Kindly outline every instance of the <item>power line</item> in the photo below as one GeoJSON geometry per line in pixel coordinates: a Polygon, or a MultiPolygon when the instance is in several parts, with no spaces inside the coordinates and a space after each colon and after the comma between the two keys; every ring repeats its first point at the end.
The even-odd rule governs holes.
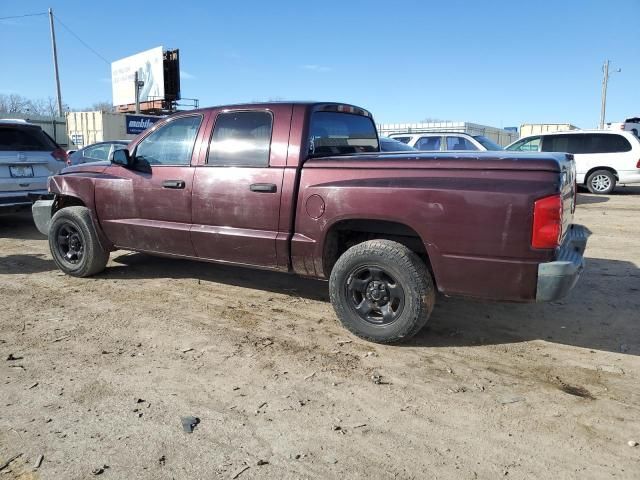
{"type": "Polygon", "coordinates": [[[39,13],[27,14],[12,16],[0,17],[0,20],[14,19],[26,17],[38,16],[47,15],[47,12],[42,12],[44,13],[39,13]]]}
{"type": "Polygon", "coordinates": [[[81,43],[89,50],[106,63],[107,64],[109,65],[112,64],[95,50],[92,48],[75,33],[67,26],[63,23],[57,15],[54,15],[55,20],[70,33],[81,43]]]}

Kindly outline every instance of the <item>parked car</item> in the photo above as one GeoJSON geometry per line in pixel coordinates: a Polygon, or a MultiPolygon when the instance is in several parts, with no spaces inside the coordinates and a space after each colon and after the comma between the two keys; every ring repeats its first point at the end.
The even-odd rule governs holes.
{"type": "Polygon", "coordinates": [[[70,154],[69,157],[71,165],[76,165],[89,162],[108,160],[114,149],[126,148],[129,143],[129,140],[116,140],[110,141],[99,142],[85,147],[70,154]]]}
{"type": "Polygon", "coordinates": [[[423,327],[434,308],[436,289],[445,294],[513,301],[549,301],[562,297],[574,286],[582,270],[587,230],[572,223],[575,200],[574,166],[570,155],[475,152],[471,154],[380,153],[376,127],[370,112],[355,106],[331,103],[271,103],[223,106],[178,113],[157,123],[124,149],[113,151],[112,162],[96,162],[71,167],[48,181],[52,199],[37,201],[32,208],[37,229],[47,234],[53,259],[62,272],[82,278],[102,272],[113,249],[125,249],[169,256],[261,268],[329,280],[330,300],[342,325],[363,338],[383,343],[407,340],[423,327]]]}
{"type": "Polygon", "coordinates": [[[620,130],[629,131],[635,135],[636,137],[640,137],[640,117],[630,117],[621,122],[606,123],[606,128],[613,130],[620,130]]]}
{"type": "Polygon", "coordinates": [[[391,152],[412,151],[416,151],[416,149],[402,142],[392,138],[382,136],[379,137],[380,151],[385,152],[391,152]]]}
{"type": "Polygon", "coordinates": [[[57,173],[66,166],[67,155],[53,139],[38,126],[23,120],[0,120],[0,212],[5,213],[14,211],[31,205],[30,197],[39,195],[47,194],[47,177],[57,173]]]}
{"type": "Polygon", "coordinates": [[[640,139],[630,132],[626,131],[606,130],[572,130],[561,132],[554,132],[525,137],[507,146],[505,150],[524,152],[566,152],[574,154],[576,166],[576,179],[578,184],[586,187],[591,193],[600,194],[607,194],[612,192],[616,185],[626,185],[640,183],[640,139]]]}
{"type": "Polygon", "coordinates": [[[465,133],[455,132],[432,132],[430,133],[404,134],[392,134],[388,137],[400,141],[421,151],[497,151],[502,150],[502,147],[487,137],[482,135],[470,135],[465,133]]]}

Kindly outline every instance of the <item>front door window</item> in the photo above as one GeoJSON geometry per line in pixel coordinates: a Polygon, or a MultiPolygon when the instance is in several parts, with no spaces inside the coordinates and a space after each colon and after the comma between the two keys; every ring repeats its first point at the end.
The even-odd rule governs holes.
{"type": "Polygon", "coordinates": [[[190,165],[192,153],[195,141],[202,118],[200,115],[182,117],[171,120],[166,124],[145,138],[138,144],[135,154],[136,158],[147,161],[151,165],[190,165]]]}

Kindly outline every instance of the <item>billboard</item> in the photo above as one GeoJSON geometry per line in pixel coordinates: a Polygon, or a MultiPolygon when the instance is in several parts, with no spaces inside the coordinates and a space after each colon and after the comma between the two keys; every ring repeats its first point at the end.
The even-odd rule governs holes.
{"type": "Polygon", "coordinates": [[[134,77],[136,70],[138,73],[138,80],[145,83],[140,89],[140,102],[165,99],[164,78],[163,47],[159,46],[116,61],[111,64],[112,78],[113,106],[135,104],[135,94],[134,77]]]}
{"type": "Polygon", "coordinates": [[[126,134],[138,134],[150,127],[162,118],[158,117],[151,117],[136,115],[126,115],[126,134]]]}

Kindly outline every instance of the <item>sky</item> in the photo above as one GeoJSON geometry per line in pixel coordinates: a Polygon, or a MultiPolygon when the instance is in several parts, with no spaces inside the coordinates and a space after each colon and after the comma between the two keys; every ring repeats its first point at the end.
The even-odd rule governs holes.
{"type": "MultiPolygon", "coordinates": [[[[625,116],[640,115],[640,0],[542,0],[526,2],[496,0],[474,1],[362,1],[352,0],[278,1],[155,0],[151,1],[0,0],[0,17],[45,12],[50,6],[59,20],[97,53],[88,49],[58,21],[56,31],[63,102],[78,110],[100,101],[111,101],[110,62],[158,46],[180,49],[182,97],[198,98],[201,106],[268,100],[310,100],[350,102],[370,110],[378,123],[420,121],[426,118],[474,122],[498,127],[517,126],[523,123],[571,123],[583,128],[595,128],[599,122],[603,61],[609,58],[612,63],[607,105],[607,121],[621,121],[625,116]]],[[[0,93],[16,93],[33,99],[56,96],[47,15],[0,20],[0,43],[2,50],[0,93]]]]}

